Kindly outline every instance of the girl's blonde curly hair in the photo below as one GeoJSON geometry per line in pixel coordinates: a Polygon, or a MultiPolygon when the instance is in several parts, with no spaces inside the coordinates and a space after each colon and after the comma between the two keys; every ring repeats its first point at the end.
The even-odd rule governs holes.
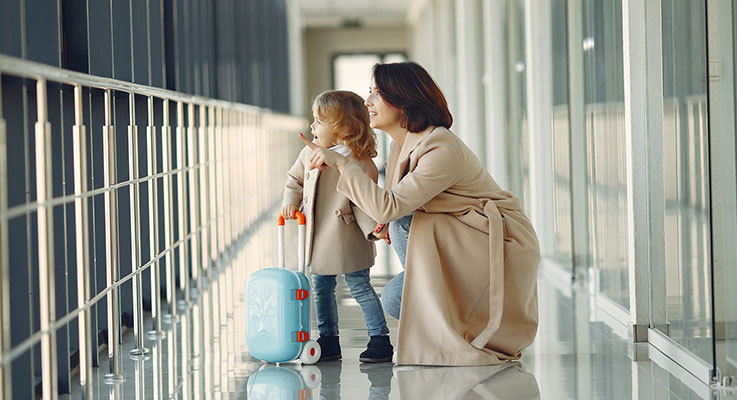
{"type": "Polygon", "coordinates": [[[313,103],[313,113],[332,128],[340,144],[347,146],[355,158],[377,157],[375,133],[370,126],[368,110],[364,105],[363,99],[358,95],[350,91],[326,91],[317,96],[313,103]]]}

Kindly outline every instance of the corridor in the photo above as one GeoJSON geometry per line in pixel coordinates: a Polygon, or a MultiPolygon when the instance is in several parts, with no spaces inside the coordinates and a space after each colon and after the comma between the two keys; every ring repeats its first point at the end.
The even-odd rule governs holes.
{"type": "MultiPolygon", "coordinates": [[[[337,290],[341,328],[342,360],[307,366],[290,363],[279,365],[265,364],[249,355],[245,340],[245,315],[242,289],[235,300],[232,311],[221,315],[218,309],[218,293],[227,284],[228,266],[224,266],[186,308],[179,308],[176,322],[164,324],[166,338],[145,341],[151,352],[145,358],[123,357],[121,368],[126,381],[115,385],[106,384],[103,377],[110,367],[106,361],[93,371],[94,398],[127,399],[169,398],[174,399],[368,399],[373,400],[392,399],[415,400],[476,399],[514,400],[541,399],[729,399],[737,397],[727,392],[712,391],[681,368],[663,369],[674,365],[663,354],[648,344],[633,344],[627,339],[625,326],[603,311],[596,311],[594,302],[581,283],[560,283],[560,268],[546,262],[539,279],[540,301],[540,328],[536,340],[519,362],[487,367],[430,367],[396,366],[392,363],[368,364],[358,362],[358,354],[365,349],[368,338],[360,309],[350,295],[344,281],[340,279],[337,290]]],[[[122,353],[126,354],[137,345],[132,334],[123,337],[122,353]]],[[[388,317],[392,341],[396,342],[397,320],[388,317]]],[[[81,397],[80,386],[75,386],[70,394],[60,399],[75,399],[81,397]]],[[[379,293],[387,279],[375,276],[372,281],[379,293]]],[[[381,262],[376,269],[397,268],[391,263],[381,262]]],[[[318,335],[313,319],[312,335],[318,335]]]]}
{"type": "MultiPolygon", "coordinates": [[[[367,2],[336,0],[58,0],[48,7],[32,0],[0,0],[0,399],[319,399],[731,399],[737,396],[737,138],[737,2],[733,0],[374,0],[367,2]],[[338,288],[343,360],[311,366],[265,366],[250,356],[245,343],[244,287],[251,273],[277,264],[276,218],[283,200],[286,173],[304,146],[297,133],[310,133],[313,99],[328,90],[351,90],[366,101],[375,65],[407,61],[421,64],[441,91],[452,119],[449,128],[501,188],[515,196],[534,227],[543,261],[538,272],[539,332],[519,362],[492,367],[454,368],[358,363],[368,339],[361,312],[341,279],[338,288]]],[[[400,269],[392,249],[380,242],[371,281],[378,292],[400,269]]],[[[376,125],[375,161],[382,187],[393,138],[376,125]]],[[[393,343],[397,344],[398,322],[388,317],[393,343]]],[[[296,256],[288,250],[287,266],[296,265],[296,256]]],[[[287,244],[295,244],[297,234],[289,229],[287,244]]]]}

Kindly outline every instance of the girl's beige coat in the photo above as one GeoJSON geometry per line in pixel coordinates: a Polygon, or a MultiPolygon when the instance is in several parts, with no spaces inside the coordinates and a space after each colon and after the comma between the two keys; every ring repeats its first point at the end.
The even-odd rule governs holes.
{"type": "Polygon", "coordinates": [[[393,147],[387,167],[387,189],[381,189],[352,161],[343,167],[337,188],[378,223],[386,223],[415,211],[409,235],[400,322],[397,361],[401,364],[442,365],[487,365],[521,357],[521,351],[532,343],[537,331],[538,315],[536,278],[540,256],[537,236],[529,220],[521,209],[519,200],[501,189],[466,145],[446,128],[431,128],[419,134],[409,133],[402,148],[393,147]]]}
{"type": "MultiPolygon", "coordinates": [[[[283,201],[283,205],[301,206],[307,222],[306,233],[306,263],[312,273],[320,275],[333,275],[350,273],[373,266],[375,257],[375,248],[373,242],[366,239],[373,238],[372,233],[377,224],[364,212],[353,206],[349,199],[335,190],[340,173],[334,167],[323,171],[317,169],[307,170],[312,152],[309,148],[305,147],[287,174],[283,201]]],[[[365,163],[370,167],[374,164],[365,163]]]]}

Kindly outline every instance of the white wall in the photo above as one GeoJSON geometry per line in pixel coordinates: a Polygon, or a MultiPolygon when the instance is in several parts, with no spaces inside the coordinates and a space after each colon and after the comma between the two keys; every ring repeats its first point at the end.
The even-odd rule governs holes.
{"type": "MultiPolygon", "coordinates": [[[[385,28],[367,28],[353,29],[331,28],[309,28],[304,31],[304,45],[307,70],[306,74],[307,78],[306,91],[304,98],[304,109],[306,113],[310,113],[312,99],[323,91],[332,89],[332,60],[335,55],[349,53],[388,53],[393,52],[408,53],[409,48],[408,31],[405,27],[387,27],[385,28]]],[[[370,71],[366,70],[366,91],[369,86],[370,71]]],[[[358,93],[362,96],[367,93],[358,93]]]]}

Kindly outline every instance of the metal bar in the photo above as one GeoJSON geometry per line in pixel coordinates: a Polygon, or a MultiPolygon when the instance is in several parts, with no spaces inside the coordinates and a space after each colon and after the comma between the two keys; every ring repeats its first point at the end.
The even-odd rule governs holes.
{"type": "MultiPolygon", "coordinates": [[[[135,274],[132,279],[133,293],[133,304],[134,334],[136,337],[137,347],[130,350],[129,353],[133,359],[147,354],[149,350],[144,343],[142,276],[135,274]]],[[[140,202],[139,187],[138,183],[133,183],[130,188],[129,193],[129,197],[131,224],[131,261],[134,269],[138,268],[141,262],[140,217],[140,202]]],[[[134,180],[139,178],[138,134],[138,128],[136,124],[135,94],[129,93],[129,102],[130,124],[128,128],[128,150],[129,177],[134,180]]]]}
{"type": "Polygon", "coordinates": [[[216,131],[215,138],[215,162],[216,182],[215,191],[217,194],[217,207],[215,215],[217,219],[218,239],[218,253],[224,253],[226,246],[224,225],[224,210],[225,204],[224,193],[223,166],[224,154],[222,146],[222,138],[224,134],[224,115],[222,108],[218,108],[216,112],[216,131]]]}
{"type": "Polygon", "coordinates": [[[201,105],[215,106],[223,108],[232,108],[247,111],[259,112],[267,111],[259,107],[202,97],[144,85],[80,73],[10,56],[0,54],[0,64],[2,68],[3,74],[34,79],[42,79],[72,85],[77,85],[105,90],[112,90],[165,99],[172,101],[179,101],[201,105]]]}
{"type": "Polygon", "coordinates": [[[227,246],[225,233],[225,216],[224,212],[226,201],[225,197],[224,164],[225,156],[222,139],[226,131],[224,110],[219,107],[216,113],[217,117],[216,136],[216,154],[220,156],[216,158],[216,163],[217,185],[215,189],[217,194],[217,209],[218,245],[220,264],[217,289],[219,296],[219,323],[224,326],[227,322],[227,282],[223,282],[222,273],[226,266],[224,262],[227,246]]]}
{"type": "MultiPolygon", "coordinates": [[[[10,284],[9,243],[9,225],[7,220],[0,219],[0,358],[10,349],[10,299],[9,288],[10,284]]],[[[6,124],[3,118],[2,95],[2,74],[0,74],[0,213],[8,209],[8,174],[6,128],[6,124]]],[[[11,368],[0,365],[0,397],[8,399],[12,397],[12,383],[11,368]]]]}
{"type": "Polygon", "coordinates": [[[225,249],[229,248],[232,244],[232,234],[231,230],[232,220],[232,193],[230,180],[231,176],[232,149],[229,144],[233,129],[233,123],[232,112],[229,110],[223,110],[223,129],[220,137],[222,160],[222,185],[220,189],[224,191],[223,202],[223,222],[225,249]]]}
{"type": "MultiPolygon", "coordinates": [[[[56,399],[58,391],[56,355],[56,331],[48,331],[49,326],[55,317],[55,296],[53,226],[53,210],[45,206],[39,206],[37,211],[38,241],[40,329],[47,331],[41,341],[42,395],[44,399],[56,399]]],[[[35,127],[36,188],[37,192],[37,198],[44,200],[53,196],[52,190],[51,153],[51,126],[48,121],[47,106],[47,89],[45,80],[41,79],[36,82],[37,110],[37,120],[35,127]]]]}
{"type": "MultiPolygon", "coordinates": [[[[207,135],[208,131],[207,124],[207,115],[208,107],[204,106],[200,106],[200,133],[198,138],[199,142],[199,167],[198,171],[199,175],[200,201],[200,227],[205,226],[209,219],[208,212],[209,208],[208,197],[208,185],[207,146],[207,135]]],[[[203,272],[203,276],[206,280],[209,263],[209,238],[208,229],[203,229],[200,236],[201,256],[201,267],[203,272]]]]}
{"type": "Polygon", "coordinates": [[[231,110],[223,110],[224,128],[220,139],[221,143],[221,154],[223,154],[222,182],[221,189],[225,192],[223,198],[223,226],[225,237],[225,248],[227,256],[224,272],[225,278],[224,284],[225,316],[232,316],[233,306],[233,283],[232,276],[234,255],[232,237],[232,221],[233,217],[232,198],[232,193],[231,170],[230,165],[232,161],[232,154],[233,150],[229,144],[233,129],[233,114],[231,110]]]}
{"type": "Polygon", "coordinates": [[[213,106],[209,108],[209,118],[208,149],[209,153],[208,160],[209,163],[208,168],[209,177],[208,181],[209,197],[209,203],[210,207],[208,215],[210,221],[214,221],[214,224],[208,229],[210,237],[210,256],[211,264],[214,265],[217,260],[218,251],[217,214],[217,197],[215,189],[217,187],[216,180],[216,158],[215,160],[216,150],[214,145],[215,139],[217,122],[216,117],[216,108],[213,106]]]}
{"type": "Polygon", "coordinates": [[[110,186],[92,190],[80,195],[71,194],[57,197],[43,201],[39,201],[31,202],[10,208],[6,211],[0,211],[0,219],[5,219],[9,220],[15,218],[25,216],[29,213],[33,212],[39,207],[54,207],[63,205],[73,203],[80,198],[91,198],[109,192],[117,191],[118,189],[135,184],[140,184],[170,175],[174,175],[197,168],[198,166],[188,167],[182,170],[174,168],[167,172],[159,173],[153,176],[118,182],[110,186]]]}
{"type": "Polygon", "coordinates": [[[39,343],[44,335],[51,331],[56,330],[68,324],[81,313],[93,306],[104,298],[114,290],[119,288],[135,276],[146,271],[154,262],[158,262],[178,249],[178,247],[191,238],[187,237],[182,240],[175,242],[170,248],[163,251],[157,255],[156,259],[149,262],[125,276],[106,288],[88,301],[85,305],[73,310],[63,317],[55,321],[52,321],[48,329],[38,331],[18,344],[0,358],[0,365],[7,365],[25,352],[32,348],[35,344],[39,343]]]}
{"type": "MultiPolygon", "coordinates": [[[[189,232],[191,234],[197,231],[199,226],[199,191],[197,178],[198,174],[197,170],[193,168],[188,171],[189,185],[189,198],[191,202],[189,218],[189,232]]],[[[188,158],[187,163],[190,166],[195,165],[197,161],[197,129],[195,126],[195,105],[190,103],[188,106],[188,125],[189,125],[187,137],[188,147],[188,158]]],[[[200,247],[199,234],[195,234],[191,242],[191,272],[193,281],[198,282],[200,275],[200,247]]]]}
{"type": "MultiPolygon", "coordinates": [[[[110,360],[110,373],[105,376],[105,383],[112,384],[124,381],[124,377],[121,372],[119,355],[120,347],[120,332],[118,294],[117,286],[107,294],[108,334],[108,356],[110,360]]],[[[117,203],[117,192],[111,191],[105,193],[105,220],[106,230],[105,234],[106,244],[106,286],[112,286],[118,279],[117,203]]],[[[109,186],[116,180],[116,173],[115,128],[112,124],[112,95],[110,90],[106,90],[104,94],[105,112],[105,124],[103,128],[103,153],[104,185],[109,186]]]]}
{"type": "MultiPolygon", "coordinates": [[[[150,261],[154,261],[150,270],[151,280],[151,288],[152,330],[148,332],[149,338],[154,340],[164,338],[164,333],[161,326],[161,307],[160,284],[160,262],[155,259],[159,249],[158,210],[158,185],[156,179],[152,179],[148,181],[149,229],[149,233],[150,261]]],[[[147,135],[148,176],[150,177],[156,174],[157,170],[157,163],[156,130],[154,118],[154,99],[149,95],[147,103],[148,118],[147,135]]]]}
{"type": "MultiPolygon", "coordinates": [[[[77,305],[82,305],[89,301],[90,295],[89,225],[88,216],[88,200],[82,198],[75,200],[75,222],[77,281],[77,305]]],[[[83,121],[82,93],[82,87],[78,85],[74,87],[74,101],[75,123],[73,128],[74,186],[74,194],[81,194],[87,191],[87,145],[86,128],[83,121]]],[[[92,354],[93,349],[91,337],[91,313],[89,309],[85,309],[78,317],[79,343],[79,361],[80,381],[85,399],[91,399],[93,395],[92,388],[92,354]]]]}
{"type": "MultiPolygon", "coordinates": [[[[177,212],[179,239],[185,237],[187,229],[187,205],[185,173],[181,172],[177,174],[177,199],[178,203],[177,212]]],[[[182,102],[177,102],[177,109],[176,147],[177,151],[177,166],[180,171],[184,168],[186,161],[185,141],[186,131],[184,119],[184,106],[182,102]]],[[[184,291],[184,298],[181,307],[185,307],[190,298],[189,291],[189,274],[188,270],[189,266],[188,251],[187,243],[179,248],[179,261],[180,289],[184,291]]]]}
{"type": "Polygon", "coordinates": [[[177,331],[177,327],[176,320],[172,320],[171,330],[166,341],[167,343],[167,369],[168,375],[167,379],[168,387],[167,396],[164,398],[174,399],[176,398],[175,393],[178,381],[177,372],[177,359],[178,357],[176,349],[177,331]]]}
{"type": "MultiPolygon", "coordinates": [[[[166,248],[170,247],[173,241],[174,232],[173,227],[173,176],[170,174],[164,178],[163,185],[164,197],[165,195],[164,208],[165,244],[166,248]]],[[[172,167],[171,130],[169,123],[169,101],[164,99],[163,108],[162,149],[163,171],[170,171],[172,167]]],[[[176,318],[176,296],[173,254],[169,254],[166,259],[166,296],[169,307],[169,313],[166,318],[171,320],[176,318]]]]}
{"type": "Polygon", "coordinates": [[[211,324],[213,327],[212,335],[215,340],[219,340],[220,334],[220,315],[219,268],[217,268],[217,263],[219,256],[219,248],[218,243],[219,233],[219,224],[217,202],[217,168],[215,140],[218,130],[218,125],[220,121],[217,117],[218,109],[213,105],[210,109],[210,131],[208,138],[209,161],[210,163],[209,167],[210,213],[209,211],[210,223],[209,230],[211,238],[211,264],[213,267],[210,274],[212,280],[211,291],[211,324]]]}

